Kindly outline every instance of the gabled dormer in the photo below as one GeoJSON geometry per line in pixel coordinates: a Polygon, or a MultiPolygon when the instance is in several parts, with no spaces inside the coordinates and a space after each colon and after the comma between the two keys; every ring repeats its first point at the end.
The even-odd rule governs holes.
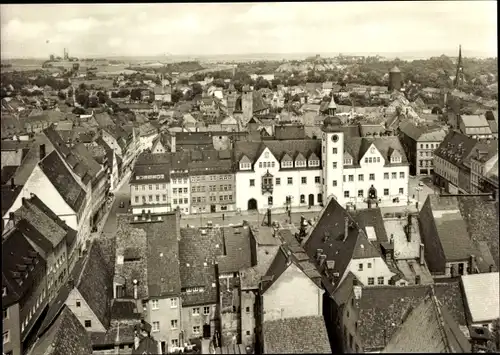
{"type": "Polygon", "coordinates": [[[252,168],[252,161],[245,155],[240,159],[239,166],[240,170],[251,170],[252,168]]]}
{"type": "Polygon", "coordinates": [[[296,157],[295,160],[295,167],[306,167],[307,165],[307,161],[303,154],[299,152],[296,157]]]}
{"type": "Polygon", "coordinates": [[[401,153],[397,150],[394,149],[390,154],[390,163],[393,164],[402,163],[402,157],[401,153]]]}
{"type": "Polygon", "coordinates": [[[309,157],[308,162],[308,166],[311,167],[319,167],[320,163],[320,160],[318,156],[313,152],[312,152],[309,157]]]}
{"type": "Polygon", "coordinates": [[[348,166],[353,165],[353,158],[349,152],[345,151],[344,154],[344,166],[348,166]]]}
{"type": "Polygon", "coordinates": [[[285,153],[281,160],[281,168],[293,168],[293,160],[291,156],[287,153],[285,153]]]}

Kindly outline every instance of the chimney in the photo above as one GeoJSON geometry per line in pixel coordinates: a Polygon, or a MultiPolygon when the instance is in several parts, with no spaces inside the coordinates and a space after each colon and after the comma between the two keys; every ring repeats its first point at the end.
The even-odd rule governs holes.
{"type": "Polygon", "coordinates": [[[174,132],[171,136],[171,152],[174,153],[176,152],[176,137],[174,132]]]}
{"type": "Polygon", "coordinates": [[[39,159],[42,160],[45,158],[46,154],[46,148],[45,144],[41,144],[39,147],[39,159]]]}
{"type": "Polygon", "coordinates": [[[133,285],[134,299],[138,300],[138,283],[137,279],[134,279],[133,281],[133,285]]]}
{"type": "Polygon", "coordinates": [[[348,236],[349,224],[349,218],[347,215],[344,219],[345,224],[344,227],[344,237],[343,241],[344,243],[348,236]]]}
{"type": "Polygon", "coordinates": [[[74,287],[74,282],[73,278],[69,278],[67,282],[67,286],[71,289],[75,288],[74,287]]]}
{"type": "Polygon", "coordinates": [[[415,283],[416,285],[420,285],[421,283],[421,277],[420,275],[416,275],[415,278],[415,283]]]}
{"type": "Polygon", "coordinates": [[[326,256],[325,254],[321,254],[319,257],[319,265],[320,267],[323,266],[323,265],[326,260],[326,256]]]}
{"type": "Polygon", "coordinates": [[[15,188],[14,178],[12,176],[11,181],[11,189],[14,190],[15,188]]]}
{"type": "Polygon", "coordinates": [[[407,219],[408,223],[406,229],[407,227],[407,241],[410,242],[412,241],[411,231],[412,229],[412,215],[409,213],[407,217],[407,219]]]}
{"type": "Polygon", "coordinates": [[[475,274],[476,272],[476,259],[475,255],[471,254],[470,257],[470,274],[475,274]]]}
{"type": "Polygon", "coordinates": [[[422,243],[420,244],[419,257],[419,261],[420,265],[424,265],[425,261],[424,260],[424,244],[422,243]]]}
{"type": "Polygon", "coordinates": [[[491,274],[494,270],[494,266],[492,263],[489,267],[489,271],[491,274]]]}

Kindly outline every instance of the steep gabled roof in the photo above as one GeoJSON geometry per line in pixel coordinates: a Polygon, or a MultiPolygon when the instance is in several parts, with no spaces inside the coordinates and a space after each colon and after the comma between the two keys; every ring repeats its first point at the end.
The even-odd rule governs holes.
{"type": "Polygon", "coordinates": [[[87,257],[78,280],[75,280],[76,287],[90,308],[105,328],[109,328],[110,322],[111,301],[113,294],[113,276],[112,271],[108,269],[108,265],[104,259],[99,243],[93,242],[88,253],[87,257]]]}
{"type": "Polygon", "coordinates": [[[86,194],[84,191],[73,177],[66,167],[56,151],[53,151],[39,163],[40,168],[54,186],[61,196],[75,212],[79,212],[84,205],[86,194]]]}
{"type": "MultiPolygon", "coordinates": [[[[370,138],[362,137],[364,138],[346,137],[345,144],[345,151],[349,153],[353,158],[353,164],[358,165],[364,155],[368,150],[372,144],[374,145],[386,161],[386,165],[390,165],[390,157],[393,151],[403,152],[404,151],[398,138],[394,136],[383,136],[385,137],[370,138]]],[[[401,164],[408,164],[405,154],[401,154],[402,159],[401,164]]]]}
{"type": "Polygon", "coordinates": [[[78,319],[67,306],[63,306],[54,322],[50,326],[41,336],[28,354],[33,355],[43,354],[46,355],[75,355],[92,354],[93,351],[90,339],[85,328],[81,324],[78,319]]]}

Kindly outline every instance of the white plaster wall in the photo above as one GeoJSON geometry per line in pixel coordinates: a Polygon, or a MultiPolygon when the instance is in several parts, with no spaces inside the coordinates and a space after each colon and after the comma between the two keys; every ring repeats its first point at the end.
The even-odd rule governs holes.
{"type": "Polygon", "coordinates": [[[88,332],[105,332],[106,330],[80,293],[75,287],[70,293],[65,303],[68,307],[78,319],[82,325],[88,332]],[[85,328],[85,320],[91,320],[91,327],[85,328]],[[80,303],[80,307],[75,306],[77,301],[81,302],[80,303]]]}
{"type": "MultiPolygon", "coordinates": [[[[350,261],[347,270],[351,271],[356,277],[363,285],[368,286],[368,278],[373,276],[374,280],[374,286],[378,286],[377,279],[379,277],[384,277],[384,285],[388,285],[391,277],[395,275],[394,273],[389,270],[389,268],[385,262],[380,256],[375,258],[355,259],[350,261]],[[359,269],[359,264],[363,263],[363,269],[361,272],[359,269]],[[368,263],[371,263],[371,268],[368,268],[368,263]]],[[[347,275],[347,271],[344,275],[347,275]]]]}

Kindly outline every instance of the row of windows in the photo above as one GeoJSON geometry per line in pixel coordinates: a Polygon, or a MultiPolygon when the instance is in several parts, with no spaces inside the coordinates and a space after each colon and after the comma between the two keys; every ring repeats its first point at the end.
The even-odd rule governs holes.
{"type": "MultiPolygon", "coordinates": [[[[300,202],[301,204],[305,204],[306,202],[306,198],[304,194],[301,194],[300,197],[300,202]]],[[[268,205],[271,206],[273,205],[273,198],[274,197],[270,196],[268,198],[268,205]]],[[[317,201],[318,203],[322,203],[322,194],[320,193],[321,194],[317,194],[317,201]]],[[[287,195],[286,200],[286,204],[291,204],[291,200],[287,195]]]]}
{"type": "Polygon", "coordinates": [[[231,180],[232,176],[233,175],[211,175],[207,177],[207,176],[202,175],[200,176],[193,176],[191,179],[192,182],[196,182],[208,180],[210,181],[225,180],[231,180]]]}
{"type": "MultiPolygon", "coordinates": [[[[293,185],[293,177],[288,177],[287,180],[287,185],[293,185]]],[[[275,185],[280,186],[281,184],[281,178],[275,178],[275,185]]],[[[301,177],[301,184],[307,184],[307,177],[301,177]]],[[[249,182],[249,186],[255,186],[255,179],[250,179],[249,182]]],[[[320,176],[316,176],[315,179],[315,183],[318,184],[320,183],[320,176]]],[[[272,184],[272,180],[270,180],[270,182],[268,183],[272,184]]],[[[267,179],[272,179],[273,178],[269,178],[267,179]]]]}
{"type": "Polygon", "coordinates": [[[433,144],[435,143],[431,143],[429,144],[420,144],[420,149],[424,149],[424,145],[425,147],[425,149],[434,149],[438,147],[438,144],[437,143],[433,144]]]}
{"type": "Polygon", "coordinates": [[[422,167],[429,167],[433,166],[433,161],[431,160],[420,160],[419,162],[419,166],[422,167]]]}
{"type": "Polygon", "coordinates": [[[429,151],[425,152],[420,151],[419,154],[422,158],[424,156],[428,157],[432,157],[433,156],[433,152],[429,151]]]}
{"type": "MultiPolygon", "coordinates": [[[[191,191],[192,192],[204,192],[206,191],[205,186],[192,186],[191,191]]],[[[232,189],[232,185],[220,185],[220,191],[231,191],[232,189]]],[[[212,185],[208,186],[208,191],[213,192],[217,191],[217,185],[212,185]]]]}
{"type": "MultiPolygon", "coordinates": [[[[160,190],[160,185],[162,190],[165,190],[167,185],[165,184],[155,184],[156,190],[160,190]]],[[[146,185],[141,185],[142,192],[146,190],[146,185]]],[[[148,185],[149,189],[149,190],[153,190],[153,185],[151,184],[148,185]]],[[[139,189],[139,185],[135,185],[135,191],[138,191],[139,189]]]]}
{"type": "Polygon", "coordinates": [[[188,193],[188,188],[174,188],[172,189],[173,193],[174,194],[180,193],[178,194],[184,193],[188,193]]]}
{"type": "MultiPolygon", "coordinates": [[[[167,202],[167,195],[165,194],[162,195],[162,202],[167,202]]],[[[155,195],[155,200],[158,204],[160,201],[160,195],[155,195]]],[[[149,195],[148,197],[148,201],[151,202],[153,202],[153,195],[149,195]]],[[[135,203],[139,203],[139,196],[135,196],[135,203]]],[[[146,203],[146,196],[142,196],[142,202],[145,203],[146,203]]]]}
{"type": "Polygon", "coordinates": [[[43,290],[37,298],[35,303],[31,309],[29,311],[24,321],[21,325],[21,332],[24,332],[25,328],[27,327],[29,322],[35,314],[37,309],[42,303],[46,295],[46,293],[45,289],[41,289],[43,290]]]}
{"type": "MultiPolygon", "coordinates": [[[[204,196],[200,196],[202,197],[192,197],[192,203],[202,203],[206,202],[206,197],[204,196]]],[[[219,195],[219,201],[232,201],[233,197],[233,195],[231,194],[229,195],[219,195]]],[[[217,196],[209,196],[209,201],[212,202],[216,202],[217,200],[217,196]]]]}
{"type": "MultiPolygon", "coordinates": [[[[348,191],[344,191],[344,198],[355,197],[350,195],[350,191],[346,190],[348,191]]],[[[358,197],[364,197],[364,190],[358,190],[358,197]]],[[[385,188],[383,191],[384,196],[389,196],[389,189],[385,188]]],[[[403,195],[404,193],[404,188],[399,188],[399,194],[403,195]]],[[[335,181],[333,182],[335,183],[335,181]]],[[[333,185],[335,186],[337,185],[333,185]]]]}
{"type": "Polygon", "coordinates": [[[177,179],[171,179],[171,183],[174,184],[187,184],[188,182],[188,178],[179,178],[177,179]]]}

